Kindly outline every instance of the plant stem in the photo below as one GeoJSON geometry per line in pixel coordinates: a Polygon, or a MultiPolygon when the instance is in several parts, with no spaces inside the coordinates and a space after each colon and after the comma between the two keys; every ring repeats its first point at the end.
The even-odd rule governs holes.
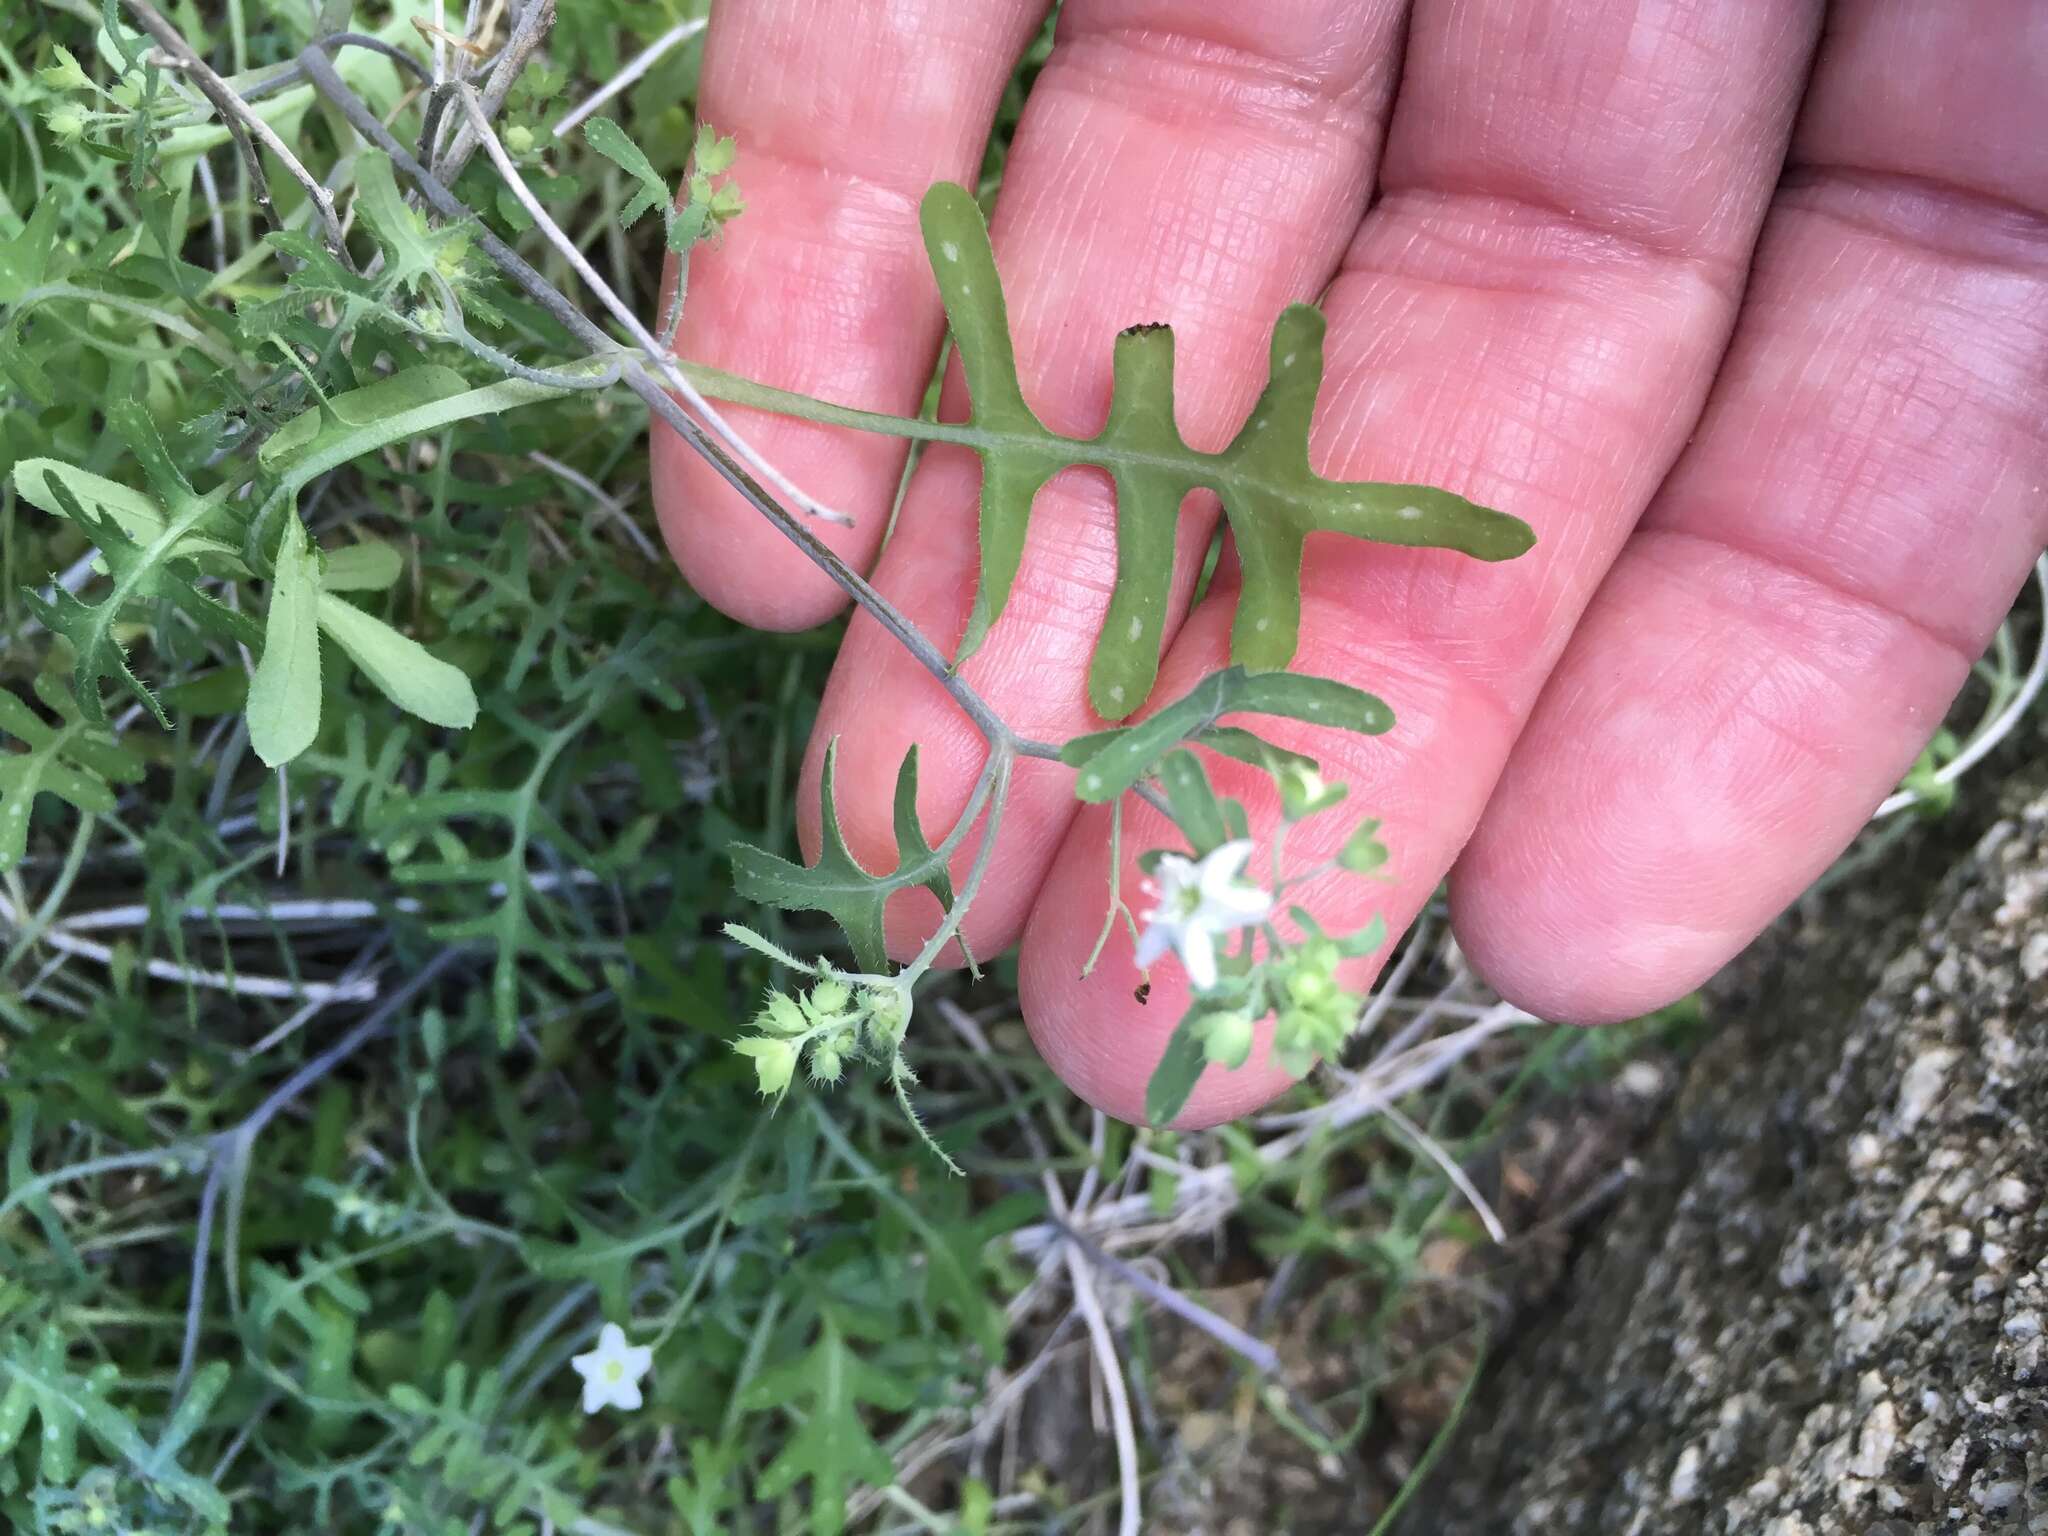
{"type": "MultiPolygon", "coordinates": [[[[710,463],[716,472],[870,614],[938,680],[992,745],[1014,743],[1016,736],[980,695],[954,672],[946,656],[887,599],[804,526],[698,426],[637,358],[623,364],[623,381],[664,422],[710,463]]],[[[612,354],[616,349],[607,335],[572,305],[550,282],[478,220],[473,212],[422,166],[342,80],[316,43],[297,56],[315,90],[336,106],[364,139],[388,155],[440,217],[473,223],[478,249],[592,353],[612,354]]]]}
{"type": "Polygon", "coordinates": [[[305,191],[318,212],[329,249],[344,266],[354,271],[335,209],[333,196],[303,165],[270,125],[254,112],[192,48],[182,35],[148,0],[122,0],[126,9],[167,54],[180,71],[190,76],[218,113],[241,153],[257,203],[276,230],[285,228],[274,204],[252,135],[270,150],[305,191]]]}

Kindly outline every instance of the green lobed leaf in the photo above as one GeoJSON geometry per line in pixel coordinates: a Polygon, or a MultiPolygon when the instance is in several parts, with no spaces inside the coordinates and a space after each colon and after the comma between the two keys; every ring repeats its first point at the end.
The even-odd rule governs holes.
{"type": "Polygon", "coordinates": [[[84,718],[94,726],[104,726],[109,718],[100,685],[111,679],[142,704],[165,729],[170,724],[153,692],[134,673],[116,629],[130,603],[153,599],[178,609],[200,630],[252,646],[260,643],[261,631],[254,621],[201,591],[170,564],[188,537],[214,514],[222,491],[207,497],[187,495],[182,509],[146,546],[130,539],[113,519],[97,517],[81,508],[73,516],[90,532],[113,579],[113,590],[99,603],[89,603],[59,586],[46,596],[28,590],[22,601],[44,626],[68,639],[73,649],[74,692],[84,718]]]}
{"type": "Polygon", "coordinates": [[[844,1529],[846,1491],[858,1482],[883,1487],[895,1481],[894,1463],[868,1430],[859,1407],[864,1402],[896,1413],[908,1408],[915,1397],[910,1385],[855,1355],[830,1317],[821,1322],[819,1337],[808,1354],[755,1377],[742,1398],[749,1409],[802,1406],[799,1426],[756,1482],[758,1497],[776,1499],[806,1479],[811,1483],[811,1527],[816,1536],[835,1536],[844,1529]]]}
{"type": "Polygon", "coordinates": [[[364,149],[356,157],[356,207],[384,249],[391,278],[406,285],[428,272],[447,272],[449,255],[466,245],[468,234],[458,227],[430,225],[422,214],[407,206],[398,187],[390,158],[380,150],[364,149]]]}
{"type": "Polygon", "coordinates": [[[263,649],[248,690],[247,721],[251,747],[267,767],[277,768],[306,750],[318,734],[321,712],[318,607],[320,583],[317,554],[311,547],[301,518],[288,515],[276,555],[263,649]]]}
{"type": "MultiPolygon", "coordinates": [[[[99,475],[50,458],[28,458],[15,465],[12,476],[18,493],[30,504],[47,513],[76,521],[90,529],[92,516],[110,520],[135,544],[147,545],[163,535],[167,522],[163,509],[151,496],[99,475]],[[80,517],[81,508],[90,516],[80,517]]],[[[231,545],[195,532],[182,536],[167,553],[167,558],[212,555],[241,565],[240,552],[231,545]]]]}
{"type": "Polygon", "coordinates": [[[845,842],[836,810],[835,782],[838,740],[828,745],[821,781],[821,854],[816,864],[803,866],[743,843],[731,849],[736,887],[743,898],[788,910],[824,911],[846,932],[860,969],[879,972],[888,964],[884,940],[884,914],[888,898],[898,891],[920,886],[931,891],[945,907],[954,900],[948,867],[926,839],[917,816],[917,748],[913,744],[900,766],[894,798],[894,821],[899,863],[893,872],[876,876],[856,862],[845,842]]]}
{"type": "Polygon", "coordinates": [[[1068,438],[1043,426],[1022,396],[1001,284],[980,207],[965,188],[942,182],[927,192],[920,210],[925,240],[972,399],[966,442],[982,459],[980,583],[959,655],[974,652],[1004,607],[1022,556],[1033,497],[1050,476],[1074,464],[1096,465],[1110,474],[1117,490],[1118,572],[1090,671],[1090,702],[1104,718],[1122,719],[1144,702],[1154,683],[1168,610],[1179,509],[1190,491],[1207,488],[1220,497],[1244,574],[1232,634],[1232,660],[1257,671],[1285,667],[1295,654],[1299,628],[1301,556],[1308,534],[1325,530],[1394,545],[1450,548],[1488,561],[1512,558],[1530,549],[1535,537],[1526,524],[1435,487],[1324,480],[1309,466],[1309,431],[1323,369],[1324,318],[1308,305],[1289,306],[1274,327],[1268,383],[1236,439],[1218,454],[1193,450],[1182,440],[1175,420],[1172,331],[1164,326],[1136,326],[1118,335],[1113,354],[1113,393],[1106,424],[1093,439],[1068,438]]]}
{"type": "MultiPolygon", "coordinates": [[[[1204,678],[1186,694],[1136,724],[1077,737],[1061,748],[1061,760],[1080,770],[1075,793],[1089,803],[1108,803],[1143,779],[1171,749],[1190,739],[1198,739],[1226,714],[1249,713],[1291,718],[1367,734],[1381,734],[1393,724],[1392,710],[1377,697],[1337,681],[1291,673],[1252,673],[1234,666],[1204,678]]],[[[1225,744],[1208,742],[1232,756],[1242,756],[1240,738],[1225,738],[1225,744]]]]}

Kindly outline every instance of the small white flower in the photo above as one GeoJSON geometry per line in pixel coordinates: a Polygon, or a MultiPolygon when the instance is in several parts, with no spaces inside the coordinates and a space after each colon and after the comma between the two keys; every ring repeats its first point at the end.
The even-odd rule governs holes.
{"type": "Polygon", "coordinates": [[[1242,880],[1242,872],[1253,850],[1249,839],[1224,843],[1197,862],[1171,852],[1160,857],[1156,871],[1157,905],[1144,916],[1146,926],[1134,956],[1139,968],[1148,968],[1170,948],[1178,953],[1192,985],[1199,991],[1213,987],[1217,981],[1216,936],[1263,921],[1273,908],[1272,895],[1242,880]]]}
{"type": "Polygon", "coordinates": [[[582,1406],[587,1415],[608,1406],[637,1411],[643,1402],[639,1381],[651,1368],[652,1350],[645,1346],[629,1346],[623,1329],[609,1322],[602,1329],[596,1350],[572,1357],[571,1365],[583,1379],[582,1406]]]}

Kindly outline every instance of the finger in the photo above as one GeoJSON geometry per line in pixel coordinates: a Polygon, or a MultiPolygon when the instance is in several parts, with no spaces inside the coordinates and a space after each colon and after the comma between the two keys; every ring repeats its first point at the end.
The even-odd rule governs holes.
{"type": "MultiPolygon", "coordinates": [[[[1297,866],[1329,853],[1359,815],[1381,817],[1395,872],[1387,887],[1331,882],[1306,888],[1305,906],[1330,926],[1349,930],[1377,909],[1396,933],[1418,911],[1466,838],[1550,662],[1694,420],[1733,316],[1736,293],[1787,135],[1817,15],[1800,0],[1584,4],[1553,0],[1444,0],[1419,6],[1383,175],[1385,197],[1365,221],[1329,298],[1329,366],[1313,453],[1325,475],[1443,485],[1531,522],[1539,542],[1523,559],[1489,566],[1443,551],[1399,551],[1323,535],[1307,550],[1298,669],[1369,687],[1393,706],[1394,730],[1372,739],[1307,728],[1274,733],[1354,786],[1348,814],[1310,821],[1287,847],[1297,866]]],[[[1155,968],[1149,1007],[1135,1006],[1129,947],[1117,941],[1093,978],[1078,976],[1105,890],[1102,820],[1092,814],[1075,825],[1026,931],[1021,975],[1026,1015],[1043,1052],[1084,1098],[1131,1118],[1187,995],[1176,965],[1155,968]]],[[[1225,582],[1189,618],[1168,660],[1178,687],[1226,663],[1233,585],[1225,582]]],[[[1266,1098],[1283,1079],[1258,1057],[1243,1073],[1209,1072],[1186,1111],[1189,1124],[1222,1119],[1266,1098]]],[[[1277,819],[1269,781],[1240,764],[1216,764],[1218,788],[1246,799],[1262,842],[1277,819]]],[[[1125,847],[1172,842],[1169,830],[1145,815],[1125,847]]]]}
{"type": "MultiPolygon", "coordinates": [[[[1294,0],[1233,13],[1197,0],[1072,0],[1019,128],[993,224],[1026,398],[1050,428],[1085,437],[1106,418],[1115,334],[1135,322],[1175,324],[1178,425],[1194,446],[1220,448],[1253,402],[1276,314],[1325,284],[1367,198],[1393,76],[1402,0],[1294,0]]],[[[1096,727],[1084,681],[1115,569],[1114,501],[1105,475],[1085,468],[1060,474],[1036,497],[1024,559],[1002,617],[963,672],[1003,718],[1025,734],[1057,741],[1096,727]]],[[[889,793],[906,747],[920,745],[920,810],[935,835],[952,825],[986,756],[983,742],[942,689],[872,622],[856,618],[832,678],[813,740],[802,806],[815,835],[817,770],[824,743],[838,734],[840,807],[855,854],[883,869],[894,859],[889,793]]],[[[922,461],[875,579],[941,645],[961,635],[976,583],[979,465],[964,450],[936,449],[922,461]]],[[[1000,876],[973,904],[966,931],[977,954],[1010,945],[1072,810],[1071,777],[1054,763],[1020,764],[995,864],[1000,876]]],[[[1216,510],[1196,497],[1180,520],[1173,615],[1179,616],[1216,510]]],[[[937,908],[915,891],[890,916],[899,952],[928,929],[937,908]]]]}
{"type": "Polygon", "coordinates": [[[1839,854],[1930,736],[2048,536],[2048,142],[2048,11],[2026,0],[1960,9],[1889,2],[1843,7],[1822,56],[1731,353],[1701,431],[1603,588],[1548,688],[1452,886],[1461,939],[1488,977],[1528,1007],[1590,1021],[1630,1016],[1685,992],[1727,961],[1839,854]]]}
{"type": "MultiPolygon", "coordinates": [[[[701,120],[737,139],[736,172],[747,208],[714,242],[694,250],[676,350],[682,356],[757,380],[870,410],[913,415],[930,376],[943,322],[917,225],[918,199],[935,180],[973,181],[1006,80],[1046,7],[1037,0],[720,0],[706,42],[699,97],[701,120]]],[[[661,526],[684,575],[709,601],[757,628],[802,629],[832,615],[844,599],[840,591],[675,435],[657,424],[651,435],[655,503],[661,526]]],[[[853,517],[853,527],[815,520],[811,530],[854,566],[865,570],[879,545],[905,460],[902,442],[735,408],[719,412],[805,494],[853,517]]]]}

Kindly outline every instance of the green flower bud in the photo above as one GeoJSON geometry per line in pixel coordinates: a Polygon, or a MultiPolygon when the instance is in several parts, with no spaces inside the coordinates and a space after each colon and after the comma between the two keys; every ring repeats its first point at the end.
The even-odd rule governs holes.
{"type": "Polygon", "coordinates": [[[841,1052],[830,1042],[822,1041],[812,1047],[808,1064],[810,1073],[814,1081],[824,1084],[837,1083],[843,1071],[843,1058],[841,1052]]]}
{"type": "Polygon", "coordinates": [[[901,1043],[909,1021],[909,1010],[901,993],[892,987],[869,987],[862,993],[862,1003],[867,1013],[871,1030],[876,1040],[891,1046],[901,1043]]]}
{"type": "Polygon", "coordinates": [[[530,129],[523,125],[515,125],[507,129],[503,136],[506,146],[515,154],[525,154],[533,148],[534,137],[530,129]]]}
{"type": "Polygon", "coordinates": [[[804,1033],[809,1026],[802,1010],[794,1000],[785,994],[771,991],[767,996],[764,1007],[754,1020],[754,1026],[771,1034],[794,1035],[804,1033]]]}
{"type": "Polygon", "coordinates": [[[1231,1069],[1241,1067],[1248,1058],[1253,1042],[1253,1020],[1243,1012],[1206,1014],[1201,1025],[1205,1056],[1209,1062],[1231,1069]]]}
{"type": "Polygon", "coordinates": [[[821,1024],[843,1014],[852,1000],[852,991],[845,983],[834,978],[828,978],[818,982],[812,987],[804,1005],[806,1011],[814,1022],[821,1024]]]}

